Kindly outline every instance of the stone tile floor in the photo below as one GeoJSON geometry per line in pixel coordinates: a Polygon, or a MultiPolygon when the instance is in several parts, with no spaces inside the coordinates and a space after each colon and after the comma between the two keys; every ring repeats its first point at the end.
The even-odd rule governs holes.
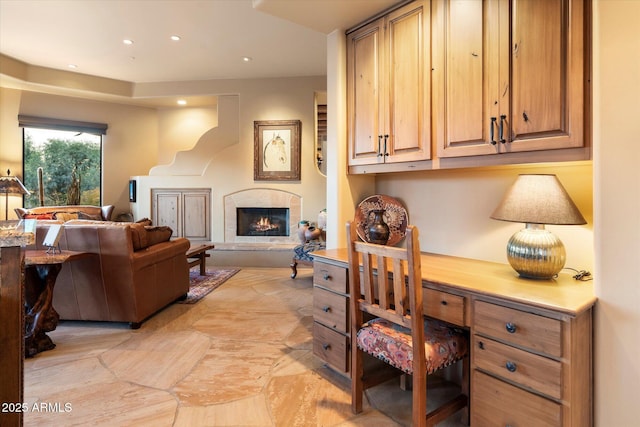
{"type": "MultiPolygon", "coordinates": [[[[25,361],[25,402],[30,410],[23,416],[25,426],[277,426],[353,426],[382,427],[410,425],[410,393],[388,383],[368,391],[365,411],[356,416],[350,411],[350,395],[346,381],[322,364],[312,353],[312,292],[311,269],[300,269],[297,280],[290,279],[289,268],[243,268],[240,272],[195,305],[174,304],[152,317],[139,330],[131,330],[124,324],[88,322],[62,322],[50,335],[58,347],[25,361]]],[[[459,417],[455,416],[440,426],[460,427],[459,417]]]]}

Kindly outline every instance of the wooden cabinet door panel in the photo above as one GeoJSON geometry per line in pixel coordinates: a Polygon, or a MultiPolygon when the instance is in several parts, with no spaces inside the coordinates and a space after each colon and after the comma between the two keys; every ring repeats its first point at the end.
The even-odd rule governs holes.
{"type": "Polygon", "coordinates": [[[170,227],[173,231],[173,237],[182,237],[181,198],[181,194],[178,192],[163,192],[161,193],[155,193],[154,196],[155,207],[154,212],[153,221],[155,225],[161,225],[170,227]]]}
{"type": "Polygon", "coordinates": [[[184,233],[183,237],[196,240],[199,239],[204,240],[208,238],[209,232],[209,193],[195,193],[185,193],[183,196],[183,205],[184,209],[183,220],[184,225],[183,227],[184,233]]]}
{"type": "Polygon", "coordinates": [[[384,162],[393,162],[422,160],[430,158],[430,79],[427,71],[430,66],[429,48],[430,44],[430,8],[421,1],[417,1],[388,14],[385,34],[386,70],[388,70],[386,83],[387,91],[385,97],[388,101],[385,135],[389,135],[385,148],[383,139],[383,154],[386,158],[384,162]]]}
{"type": "Polygon", "coordinates": [[[380,148],[379,135],[383,134],[381,111],[384,106],[380,105],[382,89],[381,85],[382,81],[381,68],[383,41],[383,20],[378,20],[366,26],[349,36],[347,48],[348,62],[347,68],[348,102],[348,118],[349,160],[351,165],[370,164],[383,161],[382,156],[378,156],[380,148]]]}

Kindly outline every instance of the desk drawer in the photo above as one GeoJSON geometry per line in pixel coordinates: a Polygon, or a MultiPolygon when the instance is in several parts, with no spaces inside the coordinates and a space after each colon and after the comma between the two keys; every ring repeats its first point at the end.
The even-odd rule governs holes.
{"type": "Polygon", "coordinates": [[[471,425],[475,427],[495,426],[532,427],[556,427],[561,425],[561,406],[552,401],[520,389],[478,371],[473,371],[473,387],[471,425]]]}
{"type": "Polygon", "coordinates": [[[562,366],[561,362],[537,355],[485,338],[473,335],[473,362],[475,367],[535,390],[556,399],[561,399],[561,390],[562,366]]]}
{"type": "Polygon", "coordinates": [[[562,357],[561,322],[557,320],[481,301],[475,301],[474,308],[474,332],[538,351],[557,357],[562,357]]]}
{"type": "Polygon", "coordinates": [[[347,270],[348,269],[316,261],[314,265],[313,281],[315,285],[321,286],[335,291],[341,293],[349,293],[348,287],[347,270]]]}
{"type": "Polygon", "coordinates": [[[423,306],[424,314],[452,324],[465,327],[465,298],[461,296],[455,295],[449,293],[431,289],[424,289],[423,296],[423,306]]]}
{"type": "Polygon", "coordinates": [[[326,326],[344,333],[348,333],[348,297],[320,288],[314,286],[313,293],[313,313],[314,321],[321,323],[326,326]]]}
{"type": "Polygon", "coordinates": [[[328,328],[314,321],[313,328],[313,353],[318,357],[342,372],[348,372],[349,362],[348,341],[349,337],[334,330],[328,328]]]}

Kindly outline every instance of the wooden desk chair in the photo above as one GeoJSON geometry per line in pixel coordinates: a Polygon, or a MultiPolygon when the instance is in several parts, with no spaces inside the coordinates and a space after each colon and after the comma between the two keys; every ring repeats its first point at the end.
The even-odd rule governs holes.
{"type": "Polygon", "coordinates": [[[364,373],[363,358],[365,352],[394,367],[395,374],[412,375],[412,423],[413,427],[433,425],[468,405],[469,368],[468,339],[464,331],[439,321],[423,318],[423,306],[420,252],[417,227],[407,226],[406,249],[366,243],[358,240],[353,222],[347,225],[350,294],[351,332],[352,412],[357,413],[362,411],[362,397],[365,389],[385,381],[391,378],[377,369],[369,373],[364,373]],[[461,393],[452,399],[427,414],[427,375],[460,360],[464,361],[461,393]],[[364,313],[374,316],[374,320],[363,323],[364,313]],[[392,281],[387,278],[392,272],[392,281]],[[405,283],[405,273],[409,277],[405,283]]]}

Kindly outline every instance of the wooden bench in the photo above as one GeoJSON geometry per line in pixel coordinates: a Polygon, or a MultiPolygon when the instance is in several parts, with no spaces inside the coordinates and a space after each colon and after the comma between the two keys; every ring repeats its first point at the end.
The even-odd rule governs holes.
{"type": "Polygon", "coordinates": [[[199,265],[200,267],[200,275],[206,275],[206,258],[210,257],[210,254],[207,253],[208,250],[214,249],[215,246],[212,244],[202,244],[190,247],[186,254],[188,261],[189,268],[199,265]]]}

